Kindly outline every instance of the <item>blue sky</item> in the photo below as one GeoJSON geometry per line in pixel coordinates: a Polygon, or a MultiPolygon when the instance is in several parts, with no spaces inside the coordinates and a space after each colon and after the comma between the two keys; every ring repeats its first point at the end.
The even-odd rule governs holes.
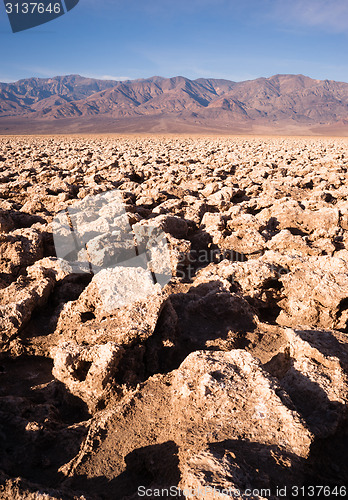
{"type": "Polygon", "coordinates": [[[202,77],[224,78],[237,81],[283,73],[304,74],[314,78],[348,81],[348,0],[103,0],[80,0],[79,4],[67,14],[45,25],[15,34],[11,32],[3,3],[0,3],[0,81],[12,81],[33,76],[46,77],[73,73],[98,78],[126,79],[145,78],[155,75],[167,77],[181,75],[192,79],[202,77]]]}

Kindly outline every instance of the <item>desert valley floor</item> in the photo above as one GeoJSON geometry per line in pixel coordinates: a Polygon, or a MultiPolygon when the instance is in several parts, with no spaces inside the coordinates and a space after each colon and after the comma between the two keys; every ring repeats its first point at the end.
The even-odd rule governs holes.
{"type": "MultiPolygon", "coordinates": [[[[140,136],[94,136],[0,137],[0,145],[0,498],[38,500],[171,498],[169,488],[182,498],[205,499],[219,498],[252,499],[304,498],[310,487],[324,486],[337,498],[342,498],[348,479],[348,139],[322,138],[140,136]],[[76,272],[56,256],[52,225],[55,215],[89,196],[120,190],[131,226],[156,226],[165,233],[170,251],[171,281],[146,298],[113,310],[105,309],[97,284],[97,274],[76,272]],[[286,487],[286,497],[278,492],[286,487]]],[[[98,222],[108,233],[108,217],[98,222]]]]}

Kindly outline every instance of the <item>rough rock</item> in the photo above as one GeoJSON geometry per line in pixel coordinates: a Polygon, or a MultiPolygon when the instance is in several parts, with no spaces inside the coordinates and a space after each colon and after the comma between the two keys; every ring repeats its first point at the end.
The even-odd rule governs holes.
{"type": "Polygon", "coordinates": [[[102,399],[103,395],[115,372],[120,359],[123,353],[123,349],[116,344],[111,342],[101,345],[96,345],[92,347],[83,346],[70,342],[66,342],[53,349],[52,354],[54,365],[52,373],[58,380],[65,384],[72,394],[78,396],[85,401],[93,411],[96,406],[102,399]]]}
{"type": "Polygon", "coordinates": [[[286,394],[282,394],[276,381],[267,376],[257,361],[247,352],[237,349],[229,352],[195,352],[189,355],[182,364],[175,375],[173,383],[173,404],[178,420],[181,439],[186,441],[198,431],[217,440],[232,439],[244,439],[270,445],[275,443],[286,450],[304,458],[308,455],[312,438],[300,416],[295,410],[291,401],[286,394]],[[192,414],[197,415],[192,426],[191,419],[192,414]]]}
{"type": "Polygon", "coordinates": [[[20,229],[7,234],[0,235],[0,251],[1,271],[7,273],[13,272],[16,268],[27,267],[43,257],[42,235],[37,231],[32,229],[20,229]]]}
{"type": "Polygon", "coordinates": [[[67,302],[60,313],[56,331],[68,333],[68,339],[77,336],[82,342],[85,336],[87,341],[92,344],[101,340],[115,341],[123,345],[146,339],[153,333],[160,313],[168,296],[165,290],[162,290],[159,284],[154,284],[142,269],[133,268],[131,275],[127,272],[127,282],[133,283],[136,278],[136,287],[127,292],[127,296],[120,295],[125,285],[123,281],[119,283],[117,278],[124,274],[124,269],[130,269],[120,267],[113,270],[102,271],[93,277],[92,281],[76,301],[67,302]],[[137,277],[140,273],[141,280],[140,285],[137,277]],[[92,330],[90,324],[95,325],[92,330]]]}
{"type": "Polygon", "coordinates": [[[337,332],[319,332],[314,330],[306,331],[287,329],[286,333],[287,341],[279,352],[267,363],[266,368],[279,379],[281,385],[291,397],[298,411],[304,418],[310,430],[317,436],[323,438],[334,434],[338,427],[347,416],[346,406],[348,397],[347,384],[348,362],[348,349],[345,336],[337,332]]]}
{"type": "Polygon", "coordinates": [[[23,327],[29,321],[34,310],[44,306],[48,299],[54,285],[54,279],[43,272],[39,279],[32,275],[29,270],[27,276],[20,276],[16,282],[0,291],[0,301],[1,299],[0,313],[1,342],[7,341],[16,336],[23,327]]]}
{"type": "Polygon", "coordinates": [[[292,272],[282,275],[280,279],[284,288],[282,292],[284,298],[277,304],[283,309],[278,318],[279,324],[290,326],[301,325],[314,327],[343,329],[347,328],[348,314],[346,310],[346,306],[348,295],[348,268],[347,261],[337,257],[319,256],[321,257],[310,257],[298,265],[292,272]]]}

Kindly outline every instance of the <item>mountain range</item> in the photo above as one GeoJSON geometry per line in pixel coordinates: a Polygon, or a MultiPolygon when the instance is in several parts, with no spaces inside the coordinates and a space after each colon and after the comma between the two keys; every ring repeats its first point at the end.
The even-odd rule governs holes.
{"type": "Polygon", "coordinates": [[[31,78],[12,83],[0,83],[0,134],[23,133],[63,133],[80,132],[93,133],[121,132],[128,133],[164,132],[261,133],[292,133],[325,134],[330,133],[344,135],[348,132],[348,83],[314,79],[301,75],[276,75],[271,77],[239,82],[220,79],[201,78],[193,80],[180,76],[171,78],[157,77],[124,81],[100,80],[72,75],[44,79],[31,78]]]}

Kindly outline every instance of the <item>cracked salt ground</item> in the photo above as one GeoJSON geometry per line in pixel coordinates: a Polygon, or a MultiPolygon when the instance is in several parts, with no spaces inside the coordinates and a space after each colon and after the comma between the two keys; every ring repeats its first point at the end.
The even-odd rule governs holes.
{"type": "MultiPolygon", "coordinates": [[[[5,138],[0,139],[0,389],[0,498],[57,499],[136,499],[140,484],[151,489],[174,486],[182,488],[229,487],[240,490],[270,488],[274,493],[276,485],[344,485],[348,480],[347,372],[348,368],[348,207],[347,200],[348,144],[345,139],[303,138],[169,138],[143,137],[5,138]],[[123,220],[134,234],[156,227],[164,234],[170,258],[166,263],[158,257],[164,249],[159,242],[154,272],[170,274],[170,280],[147,293],[145,274],[142,287],[110,285],[110,274],[124,272],[125,267],[107,268],[112,248],[119,248],[119,258],[135,245],[121,245],[115,227],[110,240],[107,218],[113,205],[106,206],[91,248],[97,273],[80,273],[69,260],[57,258],[52,223],[60,212],[72,211],[80,201],[86,210],[80,222],[88,230],[93,229],[87,201],[117,191],[124,207],[123,220]],[[24,159],[29,150],[32,160],[29,166],[24,159]],[[102,293],[110,294],[110,308],[102,293]]],[[[128,275],[129,283],[141,277],[128,275]]]]}

